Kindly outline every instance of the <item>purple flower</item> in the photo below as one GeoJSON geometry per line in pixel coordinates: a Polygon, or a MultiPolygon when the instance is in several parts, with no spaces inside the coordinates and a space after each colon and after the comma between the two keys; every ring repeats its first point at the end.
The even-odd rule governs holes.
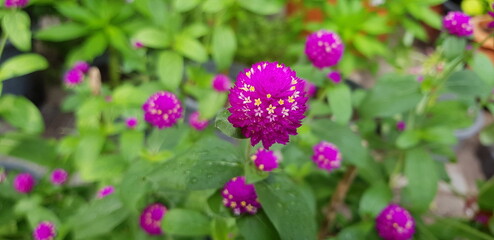
{"type": "Polygon", "coordinates": [[[130,129],[134,129],[137,126],[138,122],[137,118],[133,117],[130,117],[125,120],[126,127],[130,129]]]}
{"type": "Polygon", "coordinates": [[[101,199],[107,196],[112,194],[114,191],[114,187],[110,185],[111,186],[106,186],[99,190],[97,194],[97,198],[101,199]]]}
{"type": "MultiPolygon", "coordinates": [[[[492,21],[488,23],[487,27],[490,28],[494,28],[494,21],[492,21]]],[[[493,19],[494,17],[494,11],[488,11],[488,13],[493,19]]],[[[491,6],[491,9],[494,9],[494,2],[491,6]]]]}
{"type": "Polygon", "coordinates": [[[75,63],[72,69],[78,70],[82,72],[84,74],[86,74],[89,70],[90,66],[87,62],[81,61],[75,63]]]}
{"type": "Polygon", "coordinates": [[[36,240],[51,240],[55,239],[56,234],[56,230],[54,224],[48,221],[42,221],[44,222],[40,222],[36,227],[33,232],[33,238],[36,240]]]}
{"type": "Polygon", "coordinates": [[[238,75],[235,85],[230,91],[229,100],[231,107],[228,109],[231,114],[228,119],[231,124],[235,127],[241,128],[243,135],[251,139],[251,143],[253,146],[262,141],[264,148],[268,149],[275,143],[286,144],[289,140],[289,135],[297,135],[297,128],[301,126],[301,121],[305,116],[307,96],[304,89],[305,85],[304,81],[297,77],[295,72],[288,67],[282,64],[266,62],[260,62],[245,70],[238,75]]]}
{"type": "Polygon", "coordinates": [[[271,171],[277,168],[278,168],[278,159],[274,152],[272,151],[261,148],[259,148],[255,154],[251,156],[251,158],[254,163],[259,170],[264,171],[271,171]]]}
{"type": "Polygon", "coordinates": [[[336,71],[331,71],[333,72],[328,73],[327,77],[333,82],[337,84],[338,83],[340,83],[342,79],[340,72],[336,71]]]}
{"type": "Polygon", "coordinates": [[[144,44],[140,41],[137,40],[132,42],[132,46],[136,49],[139,49],[144,47],[144,44]]]}
{"type": "Polygon", "coordinates": [[[6,8],[21,7],[21,8],[27,5],[29,1],[30,0],[5,0],[5,6],[6,8]]]}
{"type": "Polygon", "coordinates": [[[142,212],[140,218],[140,225],[142,229],[150,235],[159,235],[163,234],[163,232],[161,228],[161,222],[163,218],[167,211],[167,208],[163,205],[159,203],[153,203],[155,204],[148,205],[142,212]]]}
{"type": "Polygon", "coordinates": [[[419,75],[420,76],[417,76],[416,80],[418,80],[416,81],[420,83],[424,80],[424,76],[423,75],[419,75]]]}
{"type": "Polygon", "coordinates": [[[65,183],[68,177],[68,173],[63,169],[59,169],[61,168],[54,170],[51,175],[51,182],[55,185],[61,185],[65,183]]]}
{"type": "Polygon", "coordinates": [[[170,127],[174,125],[182,115],[182,108],[181,104],[179,100],[174,94],[170,92],[160,91],[151,96],[144,104],[142,107],[145,113],[144,116],[145,121],[146,121],[152,125],[161,129],[170,127]]]}
{"type": "Polygon", "coordinates": [[[316,84],[315,86],[313,83],[302,79],[303,82],[304,80],[305,87],[304,85],[304,89],[307,93],[307,95],[309,98],[314,96],[317,90],[316,84]]]}
{"type": "Polygon", "coordinates": [[[83,72],[78,69],[74,69],[76,68],[72,69],[71,69],[65,73],[64,77],[64,81],[66,85],[70,86],[74,86],[79,84],[83,81],[84,77],[84,76],[83,72]]]}
{"type": "Polygon", "coordinates": [[[476,222],[482,225],[487,226],[493,214],[491,211],[480,210],[476,212],[473,218],[476,222]]]}
{"type": "Polygon", "coordinates": [[[406,123],[404,121],[400,121],[396,123],[396,127],[398,131],[404,131],[406,128],[406,123]]]}
{"type": "Polygon", "coordinates": [[[201,120],[199,116],[199,112],[195,112],[191,114],[189,118],[189,122],[190,126],[191,126],[195,129],[199,131],[201,131],[205,129],[208,125],[208,120],[201,120]]]}
{"type": "Polygon", "coordinates": [[[412,238],[415,232],[415,222],[413,218],[407,210],[395,204],[391,204],[384,208],[381,212],[376,218],[376,229],[380,237],[386,240],[408,240],[412,238]]]}
{"type": "Polygon", "coordinates": [[[34,186],[35,182],[35,181],[32,175],[28,173],[20,173],[14,178],[13,185],[16,191],[23,194],[31,192],[34,186]]]}
{"type": "Polygon", "coordinates": [[[321,69],[325,67],[330,67],[338,64],[342,57],[344,50],[344,46],[339,36],[335,33],[328,31],[324,30],[320,30],[313,33],[308,36],[306,41],[305,48],[305,53],[314,66],[321,69]]]}
{"type": "Polygon", "coordinates": [[[443,26],[450,34],[455,35],[459,37],[467,37],[473,34],[473,26],[471,22],[471,18],[467,15],[462,12],[458,11],[452,11],[454,12],[449,12],[443,19],[443,26]]]}
{"type": "Polygon", "coordinates": [[[342,159],[342,154],[336,146],[331,143],[323,141],[313,147],[314,154],[312,157],[312,159],[316,164],[319,168],[327,170],[327,171],[331,171],[340,167],[342,159]]]}
{"type": "Polygon", "coordinates": [[[253,184],[246,184],[245,177],[241,176],[242,177],[235,177],[225,184],[222,193],[223,198],[223,202],[225,206],[232,209],[235,215],[239,215],[246,212],[250,214],[255,214],[261,206],[258,201],[256,192],[253,184]]]}
{"type": "Polygon", "coordinates": [[[219,74],[215,76],[212,82],[213,89],[214,89],[219,92],[225,92],[229,90],[231,86],[231,84],[230,80],[228,76],[221,74],[219,74]]]}

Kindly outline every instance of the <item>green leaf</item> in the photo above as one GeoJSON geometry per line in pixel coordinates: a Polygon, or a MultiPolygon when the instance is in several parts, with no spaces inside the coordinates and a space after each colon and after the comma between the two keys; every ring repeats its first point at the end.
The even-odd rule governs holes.
{"type": "Polygon", "coordinates": [[[378,182],[373,184],[370,188],[366,190],[360,200],[359,209],[359,214],[363,217],[367,215],[374,218],[382,211],[391,200],[393,196],[391,190],[388,185],[383,182],[378,182]]]}
{"type": "Polygon", "coordinates": [[[233,61],[234,56],[237,46],[236,38],[234,31],[230,27],[226,26],[218,26],[213,30],[212,41],[212,55],[215,62],[219,71],[221,71],[229,68],[233,61]]]}
{"type": "Polygon", "coordinates": [[[185,29],[184,27],[183,33],[189,36],[191,36],[195,38],[201,37],[209,33],[209,28],[206,24],[198,22],[199,23],[195,23],[188,25],[185,29]]]}
{"type": "Polygon", "coordinates": [[[36,33],[36,38],[41,40],[59,42],[75,39],[86,35],[91,31],[83,25],[74,22],[70,22],[59,25],[53,26],[41,30],[36,33]]]}
{"type": "Polygon", "coordinates": [[[229,219],[222,218],[220,217],[216,217],[211,223],[211,235],[212,239],[217,240],[229,240],[230,230],[228,225],[229,219]]]}
{"type": "Polygon", "coordinates": [[[209,234],[210,230],[210,220],[205,216],[199,212],[191,210],[175,208],[170,210],[166,213],[162,222],[162,226],[164,231],[168,233],[173,235],[186,236],[200,236],[209,234]]]}
{"type": "Polygon", "coordinates": [[[284,5],[284,1],[282,0],[251,0],[249,1],[237,1],[238,4],[242,7],[255,13],[263,15],[268,15],[275,14],[279,12],[283,9],[284,5]]]}
{"type": "Polygon", "coordinates": [[[21,11],[11,11],[6,14],[3,19],[2,26],[5,33],[9,38],[15,47],[22,51],[27,51],[31,50],[31,40],[30,21],[29,17],[25,12],[21,11]]]}
{"type": "Polygon", "coordinates": [[[310,204],[302,189],[285,176],[272,174],[267,180],[255,184],[255,186],[259,199],[264,211],[275,227],[280,235],[281,239],[294,239],[301,240],[305,239],[309,240],[316,239],[316,231],[315,214],[311,209],[310,204]]]}
{"type": "Polygon", "coordinates": [[[451,227],[452,229],[455,233],[455,237],[463,237],[466,239],[490,240],[494,240],[494,237],[489,235],[474,228],[465,223],[460,222],[459,220],[442,218],[444,219],[438,219],[437,222],[440,225],[445,227],[446,228],[451,227]]]}
{"type": "Polygon", "coordinates": [[[336,122],[343,124],[347,124],[351,118],[352,112],[352,107],[351,92],[348,86],[344,84],[339,84],[329,88],[328,95],[329,104],[334,117],[336,122]]]}
{"type": "Polygon", "coordinates": [[[87,161],[82,164],[77,164],[80,172],[81,179],[83,179],[90,182],[95,181],[99,181],[110,180],[115,178],[119,178],[122,174],[127,166],[126,162],[122,160],[122,156],[114,154],[113,155],[108,154],[102,155],[95,159],[91,161],[87,161]]]}
{"type": "Polygon", "coordinates": [[[494,198],[494,178],[491,178],[490,180],[483,184],[479,191],[478,200],[479,208],[485,210],[494,210],[494,201],[492,201],[494,198]]]}
{"type": "Polygon", "coordinates": [[[456,36],[450,36],[448,35],[445,39],[442,46],[443,48],[443,53],[446,58],[450,60],[460,56],[465,52],[465,49],[467,44],[467,40],[464,38],[460,38],[456,36]]]}
{"type": "Polygon", "coordinates": [[[77,62],[82,60],[89,61],[93,61],[97,57],[104,53],[108,45],[105,35],[101,32],[97,32],[87,38],[80,46],[72,51],[69,55],[66,61],[69,66],[71,66],[77,62]]]}
{"type": "Polygon", "coordinates": [[[53,167],[57,159],[57,155],[56,148],[54,142],[45,140],[40,136],[32,136],[20,133],[15,134],[3,134],[0,140],[0,152],[3,155],[10,156],[21,159],[29,161],[36,164],[48,167],[53,167]]]}
{"type": "Polygon", "coordinates": [[[189,11],[196,7],[199,3],[201,1],[197,0],[174,0],[173,3],[173,5],[176,11],[180,12],[184,12],[189,11]]]}
{"type": "Polygon", "coordinates": [[[394,74],[390,74],[381,77],[375,87],[371,89],[360,105],[359,110],[363,117],[371,118],[376,117],[389,117],[406,111],[416,107],[422,97],[419,91],[419,85],[413,76],[406,76],[394,74]]]}
{"type": "Polygon", "coordinates": [[[422,149],[414,149],[406,152],[404,174],[408,182],[407,186],[402,190],[403,202],[411,211],[424,212],[428,210],[429,206],[436,194],[438,186],[437,186],[439,178],[437,172],[435,163],[428,152],[422,149]]]}
{"type": "Polygon", "coordinates": [[[345,228],[345,229],[338,234],[337,240],[347,240],[362,239],[366,239],[367,235],[371,230],[373,226],[372,222],[362,222],[350,226],[345,228]]]}
{"type": "Polygon", "coordinates": [[[120,150],[124,159],[128,161],[130,161],[134,159],[139,156],[141,149],[142,151],[144,140],[144,133],[140,131],[133,130],[129,130],[123,132],[120,137],[120,150]]]}
{"type": "Polygon", "coordinates": [[[0,100],[0,114],[8,123],[26,133],[31,134],[41,134],[44,130],[44,124],[42,116],[40,112],[36,106],[31,102],[23,97],[19,97],[11,95],[4,95],[0,100]]]}
{"type": "Polygon", "coordinates": [[[448,89],[454,93],[458,94],[460,96],[472,96],[470,97],[482,95],[482,93],[487,91],[490,92],[486,87],[485,83],[480,79],[478,75],[470,70],[461,70],[463,71],[454,72],[446,81],[445,85],[448,89]]]}
{"type": "Polygon", "coordinates": [[[226,102],[227,96],[227,95],[223,93],[219,93],[215,91],[210,91],[208,95],[201,99],[199,99],[199,110],[201,119],[210,119],[214,117],[218,112],[219,110],[223,108],[226,102]]]}
{"type": "Polygon", "coordinates": [[[481,131],[479,137],[481,143],[485,146],[489,146],[493,144],[494,144],[494,124],[490,124],[481,131]]]}
{"type": "Polygon", "coordinates": [[[148,175],[149,180],[162,188],[181,190],[199,190],[219,188],[232,178],[241,175],[242,169],[239,163],[239,158],[233,147],[228,143],[223,140],[215,138],[205,138],[196,143],[193,147],[189,148],[185,152],[174,158],[170,159],[155,167],[155,170],[148,175]]]}
{"type": "Polygon", "coordinates": [[[175,41],[174,45],[174,49],[178,52],[182,54],[186,57],[192,60],[197,62],[202,63],[207,61],[208,57],[206,50],[202,44],[198,40],[185,35],[179,35],[175,41]]]}
{"type": "Polygon", "coordinates": [[[416,4],[407,4],[406,6],[411,14],[418,19],[423,21],[430,26],[434,28],[439,29],[441,28],[441,18],[438,13],[435,12],[430,9],[429,6],[416,4]]]}
{"type": "Polygon", "coordinates": [[[183,76],[183,72],[184,62],[182,57],[176,53],[172,51],[164,51],[159,54],[157,66],[157,73],[161,82],[166,89],[171,91],[175,91],[179,86],[183,76]]]}
{"type": "Polygon", "coordinates": [[[227,6],[228,2],[227,0],[205,0],[202,6],[202,10],[206,13],[216,13],[222,10],[227,6]]]}
{"type": "Polygon", "coordinates": [[[399,148],[404,149],[410,148],[415,146],[420,142],[421,136],[421,132],[418,130],[407,130],[400,134],[400,135],[397,139],[397,140],[396,144],[399,148]]]}
{"type": "Polygon", "coordinates": [[[83,22],[90,24],[94,22],[97,17],[88,9],[80,6],[75,3],[71,2],[64,2],[56,4],[56,8],[61,14],[70,19],[83,22]]]}
{"type": "Polygon", "coordinates": [[[370,17],[362,24],[361,29],[366,32],[370,34],[377,35],[388,33],[390,31],[390,27],[388,25],[388,21],[387,17],[385,17],[376,15],[371,17],[370,17]]]}
{"type": "Polygon", "coordinates": [[[154,48],[165,48],[171,45],[171,38],[169,34],[168,34],[162,30],[154,28],[144,28],[140,30],[133,36],[132,40],[141,42],[144,46],[154,48]]]}
{"type": "Polygon", "coordinates": [[[232,114],[226,109],[223,110],[223,111],[218,114],[215,120],[215,127],[219,129],[225,135],[233,138],[237,138],[241,139],[246,138],[242,133],[242,132],[241,128],[236,128],[228,121],[228,117],[232,114]]]}
{"type": "Polygon", "coordinates": [[[410,32],[418,39],[425,41],[429,38],[428,37],[427,33],[422,25],[414,20],[408,19],[409,18],[404,18],[402,21],[404,26],[406,30],[410,32]]]}
{"type": "Polygon", "coordinates": [[[45,58],[37,54],[31,53],[27,53],[29,54],[24,54],[20,55],[10,58],[6,61],[0,66],[0,82],[4,80],[24,75],[34,72],[46,69],[49,65],[45,58]]]}
{"type": "Polygon", "coordinates": [[[454,134],[454,130],[450,128],[441,126],[435,126],[437,127],[428,128],[423,130],[422,135],[422,139],[429,142],[434,143],[436,143],[446,145],[453,145],[457,142],[457,138],[454,134]]]}
{"type": "Polygon", "coordinates": [[[478,52],[474,54],[471,65],[472,69],[484,82],[486,84],[491,87],[494,86],[494,66],[490,59],[484,54],[480,52],[478,52]]]}
{"type": "Polygon", "coordinates": [[[239,229],[240,233],[245,240],[279,240],[280,238],[275,229],[273,225],[262,210],[254,215],[246,215],[238,219],[237,222],[239,229]]]}
{"type": "Polygon", "coordinates": [[[387,51],[386,47],[385,45],[374,38],[367,36],[359,34],[354,39],[354,44],[356,49],[367,57],[372,57],[376,55],[386,55],[387,51]]]}

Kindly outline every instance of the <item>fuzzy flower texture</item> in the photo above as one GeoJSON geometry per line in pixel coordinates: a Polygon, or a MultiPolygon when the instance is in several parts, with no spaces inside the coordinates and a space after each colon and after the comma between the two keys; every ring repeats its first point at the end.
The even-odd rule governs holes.
{"type": "Polygon", "coordinates": [[[308,36],[306,41],[305,48],[305,53],[314,66],[321,69],[326,67],[330,67],[338,64],[342,57],[344,50],[344,46],[339,36],[335,33],[328,31],[324,30],[320,30],[313,33],[308,36]]]}
{"type": "Polygon", "coordinates": [[[147,122],[156,127],[160,129],[172,127],[173,125],[177,123],[178,119],[182,117],[182,107],[180,102],[178,98],[174,94],[170,92],[160,91],[151,96],[144,104],[142,108],[144,111],[144,118],[147,122]]]}
{"type": "Polygon", "coordinates": [[[443,25],[447,32],[453,35],[455,35],[459,37],[467,37],[472,35],[473,33],[473,26],[471,22],[471,18],[467,15],[462,12],[456,11],[452,12],[449,12],[443,19],[443,25]]]}
{"type": "Polygon", "coordinates": [[[286,144],[289,140],[289,135],[297,135],[297,128],[301,126],[301,121],[305,116],[307,96],[304,89],[305,85],[304,81],[297,77],[295,71],[282,64],[266,62],[261,62],[253,65],[250,69],[246,69],[237,76],[237,80],[234,87],[230,90],[229,99],[231,107],[228,109],[231,114],[228,119],[233,126],[242,129],[243,135],[251,139],[251,143],[253,146],[262,141],[264,148],[268,149],[275,143],[286,144]]]}
{"type": "Polygon", "coordinates": [[[51,177],[51,182],[55,185],[61,185],[65,183],[68,177],[68,173],[65,170],[61,169],[56,169],[52,172],[51,177]]]}
{"type": "Polygon", "coordinates": [[[88,63],[80,61],[80,62],[75,63],[73,67],[66,72],[64,76],[64,81],[67,86],[74,86],[80,84],[84,79],[84,75],[88,72],[90,67],[88,63]]]}
{"type": "Polygon", "coordinates": [[[407,240],[412,239],[415,232],[415,222],[413,218],[407,210],[395,204],[391,204],[384,208],[381,212],[376,218],[376,228],[379,236],[385,240],[407,240]]]}
{"type": "Polygon", "coordinates": [[[200,117],[199,112],[196,111],[191,114],[189,118],[189,125],[193,127],[195,129],[199,131],[201,131],[205,129],[208,125],[208,120],[201,120],[200,117]]]}
{"type": "Polygon", "coordinates": [[[225,206],[232,209],[235,215],[239,215],[246,212],[250,214],[255,214],[261,206],[258,201],[256,192],[253,184],[246,184],[245,177],[235,177],[225,184],[222,194],[223,198],[223,202],[225,206]]]}
{"type": "Polygon", "coordinates": [[[163,234],[163,232],[161,228],[161,222],[163,218],[167,211],[167,208],[163,205],[159,203],[155,203],[148,206],[143,210],[141,215],[140,218],[140,225],[142,229],[150,235],[159,235],[163,234]]]}
{"type": "Polygon", "coordinates": [[[251,156],[251,158],[254,163],[259,170],[264,171],[271,171],[277,168],[278,168],[278,159],[274,152],[272,151],[261,148],[259,148],[255,154],[251,156]]]}
{"type": "Polygon", "coordinates": [[[34,186],[35,182],[35,181],[32,175],[28,173],[20,173],[15,177],[13,182],[14,188],[17,192],[25,194],[31,192],[34,186]]]}
{"type": "Polygon", "coordinates": [[[33,238],[36,240],[51,240],[55,239],[56,235],[56,232],[54,224],[50,222],[46,221],[42,222],[40,222],[34,230],[33,233],[33,238]]]}
{"type": "Polygon", "coordinates": [[[6,8],[23,7],[27,5],[29,1],[30,0],[5,0],[5,6],[6,8]]]}
{"type": "Polygon", "coordinates": [[[342,159],[342,155],[338,148],[334,144],[327,142],[323,141],[313,147],[314,154],[312,157],[312,159],[316,164],[319,168],[329,171],[331,171],[340,167],[342,159]]]}
{"type": "Polygon", "coordinates": [[[99,199],[101,199],[109,195],[113,194],[114,190],[114,187],[110,185],[111,186],[106,186],[99,190],[96,197],[99,199]]]}

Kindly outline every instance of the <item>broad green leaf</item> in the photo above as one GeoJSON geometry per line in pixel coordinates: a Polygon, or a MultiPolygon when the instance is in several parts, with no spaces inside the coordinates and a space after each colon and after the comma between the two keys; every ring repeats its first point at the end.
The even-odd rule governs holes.
{"type": "Polygon", "coordinates": [[[119,86],[113,91],[112,100],[112,102],[118,105],[120,105],[126,107],[141,107],[149,96],[148,95],[145,91],[141,90],[141,89],[129,84],[123,84],[119,86]]]}
{"type": "Polygon", "coordinates": [[[491,60],[484,54],[480,52],[478,52],[474,54],[472,63],[471,64],[472,69],[488,86],[492,87],[494,84],[494,66],[491,60]]]}
{"type": "Polygon", "coordinates": [[[354,44],[357,50],[363,54],[367,57],[372,57],[376,55],[386,55],[387,51],[386,47],[385,45],[374,38],[360,34],[354,38],[354,44]]]}
{"type": "Polygon", "coordinates": [[[29,223],[30,227],[34,229],[40,222],[45,221],[49,221],[53,223],[54,225],[60,227],[61,225],[62,227],[61,222],[53,211],[47,208],[42,207],[38,207],[31,209],[26,215],[27,219],[29,223]]]}
{"type": "Polygon", "coordinates": [[[281,11],[285,5],[283,0],[259,0],[241,1],[241,0],[236,2],[244,8],[258,14],[267,15],[275,14],[281,11]]]}
{"type": "Polygon", "coordinates": [[[474,228],[468,224],[464,223],[459,220],[453,219],[442,218],[437,220],[438,225],[442,226],[445,228],[451,228],[452,232],[453,232],[455,237],[462,237],[466,239],[487,240],[494,240],[494,237],[474,228]]]}
{"type": "Polygon", "coordinates": [[[22,51],[29,51],[31,48],[31,40],[30,21],[29,16],[25,12],[21,11],[13,11],[9,12],[3,17],[2,26],[5,33],[9,38],[15,47],[22,51]]]}
{"type": "Polygon", "coordinates": [[[457,142],[457,138],[454,134],[454,130],[450,128],[439,126],[435,126],[437,127],[428,128],[423,130],[422,133],[422,139],[429,142],[434,143],[446,145],[453,145],[457,142]]]}
{"type": "Polygon", "coordinates": [[[36,38],[47,41],[60,42],[74,39],[79,38],[86,35],[91,31],[83,25],[74,22],[70,22],[59,25],[53,26],[41,30],[36,33],[36,38]]]}
{"type": "Polygon", "coordinates": [[[461,56],[465,51],[465,50],[467,43],[467,39],[463,38],[458,38],[460,37],[450,35],[446,37],[444,41],[442,46],[443,48],[443,55],[448,59],[453,59],[461,56]]]}
{"type": "Polygon", "coordinates": [[[103,148],[103,143],[104,145],[105,140],[104,136],[97,132],[88,132],[81,136],[74,156],[75,163],[78,168],[83,168],[92,162],[97,160],[103,148]]]}
{"type": "Polygon", "coordinates": [[[134,161],[128,168],[126,172],[122,176],[122,180],[120,184],[116,186],[116,192],[119,196],[126,208],[127,208],[134,212],[139,212],[143,209],[140,209],[139,201],[146,197],[146,194],[149,190],[150,186],[149,182],[145,181],[145,177],[147,173],[151,171],[155,164],[144,161],[134,161]],[[129,191],[130,188],[133,191],[129,191]]]}
{"type": "Polygon", "coordinates": [[[44,166],[49,167],[53,167],[57,159],[57,155],[56,146],[53,141],[48,141],[40,136],[40,137],[35,136],[31,136],[24,134],[3,134],[0,140],[0,153],[3,155],[14,157],[44,166]]]}
{"type": "Polygon", "coordinates": [[[212,43],[212,55],[215,62],[219,71],[221,71],[229,68],[233,61],[234,56],[237,46],[235,34],[233,30],[229,27],[225,26],[218,26],[213,30],[212,43]]]}
{"type": "Polygon", "coordinates": [[[175,208],[168,211],[165,215],[162,222],[162,227],[165,232],[172,235],[187,236],[199,236],[206,235],[210,233],[210,220],[206,216],[199,212],[191,210],[175,208]]]}
{"type": "Polygon", "coordinates": [[[211,235],[212,239],[217,240],[229,240],[230,230],[228,224],[228,219],[217,217],[211,222],[211,235]]]}
{"type": "Polygon", "coordinates": [[[105,32],[111,46],[120,51],[121,53],[126,54],[129,56],[133,56],[132,55],[135,51],[131,50],[131,46],[130,42],[128,38],[122,29],[114,26],[110,25],[105,28],[105,32]]]}
{"type": "Polygon", "coordinates": [[[202,43],[198,41],[198,40],[186,35],[179,35],[175,41],[173,48],[184,56],[192,60],[197,62],[202,63],[207,61],[208,57],[206,50],[202,44],[202,43]]]}
{"type": "Polygon", "coordinates": [[[434,28],[439,29],[441,28],[441,17],[435,12],[430,9],[429,6],[417,4],[407,4],[406,6],[412,16],[418,19],[423,21],[430,26],[434,28]]]}
{"type": "Polygon", "coordinates": [[[207,13],[216,13],[222,10],[227,6],[228,2],[228,0],[205,0],[202,6],[202,10],[207,13]]]}
{"type": "Polygon", "coordinates": [[[90,182],[95,181],[102,181],[109,180],[120,177],[124,171],[127,166],[127,164],[123,159],[122,155],[112,154],[105,154],[107,155],[102,155],[95,159],[91,161],[86,161],[82,164],[78,164],[79,169],[81,178],[85,180],[90,182]]]}
{"type": "Polygon", "coordinates": [[[171,45],[171,39],[169,34],[160,29],[154,28],[148,27],[150,28],[144,28],[137,32],[133,37],[133,41],[137,41],[141,42],[144,46],[154,48],[165,48],[171,45]]]}
{"type": "Polygon", "coordinates": [[[344,84],[338,84],[338,85],[330,87],[328,93],[328,99],[330,107],[334,117],[334,120],[338,123],[343,124],[347,124],[351,118],[352,112],[352,107],[351,92],[348,86],[344,84]]]}
{"type": "Polygon", "coordinates": [[[189,11],[196,7],[201,1],[199,0],[174,0],[173,3],[175,10],[179,12],[184,12],[189,11]]]}
{"type": "Polygon", "coordinates": [[[421,132],[418,130],[407,130],[402,133],[401,133],[397,139],[396,144],[399,148],[404,149],[410,148],[415,146],[420,142],[421,136],[421,132]]]}
{"type": "Polygon", "coordinates": [[[128,161],[134,160],[135,158],[139,156],[140,151],[142,150],[144,139],[144,133],[140,131],[132,130],[127,130],[122,133],[120,137],[120,150],[124,159],[128,161]]]}
{"type": "Polygon", "coordinates": [[[494,144],[494,124],[490,124],[481,131],[479,137],[481,143],[485,146],[489,146],[493,144],[494,144]]]}
{"type": "Polygon", "coordinates": [[[416,38],[422,40],[422,41],[426,41],[428,38],[428,36],[423,26],[419,23],[414,20],[409,19],[405,17],[402,21],[403,21],[403,25],[407,31],[411,32],[416,38]]]}
{"type": "Polygon", "coordinates": [[[278,175],[272,174],[269,178],[264,181],[256,183],[255,186],[259,199],[264,211],[278,232],[281,239],[286,239],[309,240],[316,239],[316,232],[315,213],[311,209],[310,204],[301,187],[297,185],[284,175],[278,175]]]}
{"type": "Polygon", "coordinates": [[[240,233],[245,240],[279,240],[280,238],[273,225],[267,217],[265,213],[262,211],[252,215],[247,215],[243,216],[236,221],[238,225],[240,233]]]}
{"type": "Polygon", "coordinates": [[[92,61],[97,57],[103,54],[107,48],[108,42],[103,32],[97,32],[87,38],[80,46],[72,51],[66,60],[68,65],[71,66],[78,61],[83,60],[88,61],[92,61]]]}
{"type": "Polygon", "coordinates": [[[31,102],[25,98],[11,95],[4,95],[0,100],[0,116],[6,121],[13,126],[28,134],[41,134],[44,130],[44,122],[41,114],[37,107],[31,102]]]}
{"type": "Polygon", "coordinates": [[[475,96],[479,96],[486,92],[491,92],[486,87],[485,83],[482,81],[478,75],[470,70],[461,70],[463,71],[454,72],[447,80],[445,85],[448,89],[454,93],[458,94],[460,96],[468,96],[472,97],[475,96]]]}
{"type": "Polygon", "coordinates": [[[439,178],[437,173],[436,166],[434,161],[426,150],[422,149],[413,149],[406,152],[404,173],[408,182],[407,186],[403,189],[402,196],[402,201],[410,210],[418,212],[424,212],[428,210],[430,204],[436,195],[438,182],[439,178]]]}
{"type": "Polygon", "coordinates": [[[199,23],[195,23],[191,24],[185,28],[183,29],[184,34],[197,38],[197,37],[201,37],[205,35],[209,32],[210,29],[209,28],[206,24],[198,22],[199,23]]]}
{"type": "Polygon", "coordinates": [[[373,224],[370,222],[361,222],[347,227],[338,234],[337,240],[347,240],[362,239],[366,239],[368,233],[372,230],[373,224]]]}
{"type": "Polygon", "coordinates": [[[376,15],[367,19],[363,24],[361,28],[361,29],[370,34],[376,35],[388,33],[390,31],[390,27],[388,25],[388,21],[387,17],[385,17],[376,15]]]}
{"type": "Polygon", "coordinates": [[[365,192],[360,200],[359,209],[359,213],[362,217],[369,216],[375,218],[388,204],[391,200],[393,196],[391,190],[388,185],[383,182],[376,182],[369,188],[365,192]]]}
{"type": "Polygon", "coordinates": [[[242,130],[240,128],[236,128],[228,121],[228,117],[232,114],[226,109],[223,110],[223,111],[218,114],[215,120],[215,127],[219,129],[221,132],[227,136],[234,138],[240,138],[238,139],[247,138],[242,134],[242,130]]]}
{"type": "Polygon", "coordinates": [[[489,210],[493,210],[494,212],[494,201],[492,201],[494,198],[494,178],[491,178],[490,180],[483,184],[479,191],[478,200],[479,207],[480,209],[489,210]]]}
{"type": "Polygon", "coordinates": [[[61,14],[70,19],[87,23],[89,24],[94,23],[97,18],[90,10],[72,2],[62,2],[57,4],[56,3],[56,8],[61,14]]]}
{"type": "Polygon", "coordinates": [[[219,93],[215,91],[210,91],[208,95],[207,95],[203,98],[199,100],[199,107],[200,117],[203,119],[210,119],[214,117],[223,106],[224,108],[225,102],[226,104],[227,95],[223,93],[219,93]]]}
{"type": "Polygon", "coordinates": [[[175,91],[179,86],[181,82],[183,75],[184,62],[183,57],[172,51],[164,51],[159,54],[158,58],[157,69],[157,73],[161,82],[166,89],[171,91],[175,91]]]}
{"type": "Polygon", "coordinates": [[[24,54],[20,55],[10,58],[1,65],[0,66],[0,82],[4,80],[24,75],[34,72],[46,69],[48,67],[48,63],[45,58],[37,54],[31,53],[27,53],[29,54],[24,54]]]}

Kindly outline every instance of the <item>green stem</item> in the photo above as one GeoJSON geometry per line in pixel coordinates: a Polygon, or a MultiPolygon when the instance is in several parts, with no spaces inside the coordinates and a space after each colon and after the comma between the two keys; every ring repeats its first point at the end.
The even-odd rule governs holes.
{"type": "Polygon", "coordinates": [[[110,83],[112,87],[114,87],[118,86],[119,82],[119,61],[116,50],[114,48],[110,48],[109,51],[109,73],[110,83]]]}
{"type": "Polygon", "coordinates": [[[2,36],[0,40],[0,57],[2,56],[3,52],[4,49],[8,38],[8,37],[5,33],[3,34],[2,35],[2,36]]]}

